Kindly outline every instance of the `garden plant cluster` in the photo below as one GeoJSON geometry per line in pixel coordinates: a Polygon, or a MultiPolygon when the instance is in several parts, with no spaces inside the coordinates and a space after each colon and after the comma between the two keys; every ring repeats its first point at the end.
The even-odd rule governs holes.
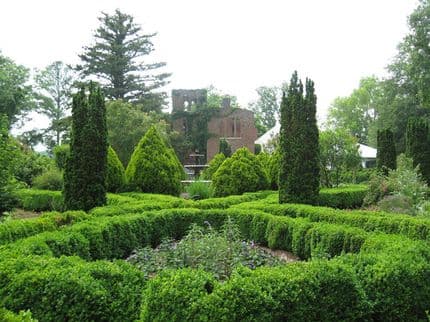
{"type": "MultiPolygon", "coordinates": [[[[137,193],[108,194],[108,205],[89,211],[44,212],[39,218],[6,221],[0,225],[0,301],[5,309],[15,312],[30,310],[33,317],[42,321],[135,321],[171,321],[200,320],[205,321],[262,320],[398,320],[412,321],[425,318],[429,301],[430,251],[427,243],[430,238],[430,220],[423,218],[372,211],[344,209],[346,199],[351,204],[360,205],[366,192],[365,186],[321,190],[319,205],[279,204],[277,193],[269,191],[195,201],[164,195],[137,193]],[[251,269],[242,265],[234,270],[229,278],[219,282],[211,272],[189,268],[166,270],[149,278],[137,267],[125,261],[136,248],[148,246],[156,247],[167,237],[178,241],[188,233],[193,224],[204,226],[208,221],[214,229],[221,229],[227,220],[235,221],[244,239],[272,248],[290,251],[302,261],[281,266],[251,269]]],[[[61,192],[22,189],[19,193],[20,206],[29,210],[50,210],[61,204],[61,192]]],[[[22,312],[18,320],[29,320],[28,312],[22,312]]],[[[4,315],[13,313],[2,311],[4,315]]]]}

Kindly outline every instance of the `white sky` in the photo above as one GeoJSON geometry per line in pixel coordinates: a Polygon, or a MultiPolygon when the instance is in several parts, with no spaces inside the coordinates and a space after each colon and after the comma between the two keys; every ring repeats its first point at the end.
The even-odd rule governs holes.
{"type": "Polygon", "coordinates": [[[137,23],[141,24],[145,33],[158,32],[151,61],[167,61],[167,71],[173,73],[168,92],[173,88],[202,88],[211,84],[227,93],[238,96],[239,101],[244,107],[255,98],[255,88],[262,85],[273,86],[289,80],[293,71],[297,69],[301,78],[309,77],[315,81],[319,120],[324,120],[328,106],[335,97],[349,95],[362,77],[371,75],[384,76],[386,66],[397,52],[396,47],[407,31],[407,17],[419,3],[414,0],[248,0],[175,0],[76,0],[72,1],[58,0],[2,0],[0,4],[0,49],[3,54],[30,68],[42,68],[56,60],[72,64],[80,62],[77,55],[82,52],[82,47],[91,44],[93,32],[97,27],[100,10],[111,13],[117,8],[134,16],[137,23]]]}

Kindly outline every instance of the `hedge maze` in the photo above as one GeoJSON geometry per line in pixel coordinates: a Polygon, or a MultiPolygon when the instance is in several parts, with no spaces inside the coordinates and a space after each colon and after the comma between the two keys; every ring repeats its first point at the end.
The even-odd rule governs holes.
{"type": "MultiPolygon", "coordinates": [[[[342,209],[360,205],[363,197],[363,186],[321,191],[320,206],[289,204],[277,204],[277,194],[269,191],[198,201],[191,201],[169,196],[132,193],[108,195],[108,206],[95,208],[88,213],[77,211],[62,212],[52,211],[33,219],[14,220],[0,224],[0,306],[9,311],[30,310],[39,321],[199,321],[408,321],[425,320],[430,304],[430,220],[403,215],[358,210],[342,209]],[[220,282],[207,272],[187,269],[166,271],[151,279],[144,278],[142,273],[124,260],[136,248],[143,245],[157,246],[165,236],[180,240],[192,223],[202,224],[208,220],[214,228],[219,228],[229,216],[235,221],[246,238],[271,248],[287,250],[298,256],[302,261],[276,268],[238,269],[228,281],[220,282]]],[[[48,210],[62,205],[55,192],[39,191],[21,191],[21,205],[29,209],[48,210]]]]}

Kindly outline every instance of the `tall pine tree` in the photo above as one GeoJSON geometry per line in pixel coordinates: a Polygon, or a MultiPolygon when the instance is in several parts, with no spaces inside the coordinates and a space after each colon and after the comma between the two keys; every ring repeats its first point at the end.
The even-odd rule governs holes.
{"type": "Polygon", "coordinates": [[[93,46],[84,47],[84,53],[79,56],[83,63],[75,68],[85,76],[96,76],[103,83],[106,96],[111,99],[121,99],[127,101],[136,101],[142,103],[146,111],[156,110],[160,112],[166,93],[154,93],[153,90],[161,88],[168,83],[167,78],[171,75],[167,73],[155,73],[166,63],[145,63],[143,58],[155,50],[151,39],[157,34],[141,34],[141,25],[135,24],[133,16],[123,13],[117,9],[113,15],[103,13],[99,20],[101,24],[94,34],[96,41],[93,46]]]}
{"type": "Polygon", "coordinates": [[[388,170],[392,170],[396,169],[396,152],[393,133],[389,128],[384,130],[377,130],[377,169],[386,175],[388,174],[388,170]]]}
{"type": "Polygon", "coordinates": [[[72,132],[70,148],[70,155],[67,162],[64,177],[64,195],[65,205],[67,209],[78,209],[87,211],[94,207],[106,204],[106,182],[107,152],[108,146],[104,98],[99,87],[94,86],[91,82],[88,97],[83,87],[73,98],[72,111],[72,132]]]}
{"type": "Polygon", "coordinates": [[[314,83],[308,79],[306,81],[306,93],[303,97],[303,84],[298,78],[297,72],[294,72],[286,96],[284,92],[281,104],[281,122],[280,143],[281,161],[279,183],[279,199],[280,203],[290,202],[314,204],[318,201],[319,185],[319,154],[318,129],[316,119],[316,97],[314,91],[314,83]]]}
{"type": "Polygon", "coordinates": [[[426,182],[430,185],[430,151],[429,126],[426,120],[417,118],[412,118],[408,120],[406,135],[406,156],[413,158],[413,165],[415,166],[419,165],[421,173],[426,182]]]}

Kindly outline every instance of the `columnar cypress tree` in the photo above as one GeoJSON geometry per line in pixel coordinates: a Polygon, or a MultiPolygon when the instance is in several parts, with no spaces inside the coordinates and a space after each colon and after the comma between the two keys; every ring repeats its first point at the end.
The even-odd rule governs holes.
{"type": "Polygon", "coordinates": [[[419,165],[421,173],[426,182],[430,185],[430,150],[429,129],[429,125],[425,120],[421,119],[413,118],[408,121],[406,133],[406,154],[413,159],[413,165],[415,166],[419,165]]]}
{"type": "Polygon", "coordinates": [[[377,166],[378,170],[383,172],[387,176],[389,169],[393,170],[396,169],[396,151],[394,141],[394,137],[393,133],[389,128],[384,130],[378,130],[377,135],[377,166]]]}
{"type": "Polygon", "coordinates": [[[72,113],[72,128],[70,150],[70,155],[66,167],[64,175],[64,198],[66,209],[80,209],[86,211],[94,207],[106,204],[106,183],[105,183],[107,160],[107,134],[105,110],[104,98],[100,89],[91,83],[89,96],[86,95],[85,88],[81,88],[80,92],[73,96],[72,113]]]}
{"type": "Polygon", "coordinates": [[[316,97],[314,91],[314,82],[308,79],[306,81],[306,93],[303,97],[303,86],[301,82],[298,78],[297,72],[294,72],[286,96],[284,92],[281,104],[281,125],[280,140],[281,162],[279,184],[279,199],[280,203],[291,202],[313,204],[317,202],[319,190],[319,154],[318,129],[316,119],[316,97]]]}

